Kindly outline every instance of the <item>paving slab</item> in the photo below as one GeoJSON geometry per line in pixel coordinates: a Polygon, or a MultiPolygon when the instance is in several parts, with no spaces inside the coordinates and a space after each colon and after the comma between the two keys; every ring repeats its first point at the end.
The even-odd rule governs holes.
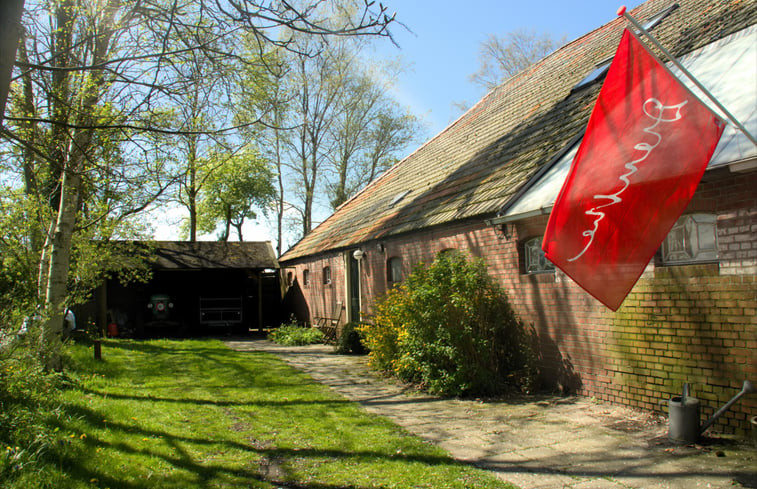
{"type": "Polygon", "coordinates": [[[235,339],[225,342],[230,348],[241,351],[258,351],[272,353],[348,399],[361,404],[368,412],[387,417],[410,432],[443,448],[455,458],[493,472],[500,478],[524,489],[624,489],[757,488],[757,447],[747,442],[723,435],[705,439],[702,445],[681,446],[670,443],[667,438],[667,428],[663,417],[580,397],[526,396],[492,400],[468,400],[439,398],[421,393],[410,387],[380,376],[368,368],[366,356],[336,355],[333,347],[324,345],[288,347],[257,339],[235,339]]]}

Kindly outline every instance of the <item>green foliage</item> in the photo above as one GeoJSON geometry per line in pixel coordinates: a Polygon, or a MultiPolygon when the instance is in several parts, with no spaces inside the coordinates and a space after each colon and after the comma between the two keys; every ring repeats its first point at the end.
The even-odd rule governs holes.
{"type": "Polygon", "coordinates": [[[235,155],[222,154],[213,156],[214,161],[201,167],[201,177],[205,179],[205,184],[202,188],[198,209],[198,229],[210,233],[222,224],[224,230],[221,237],[225,239],[229,239],[230,227],[235,227],[242,241],[241,229],[246,219],[257,219],[255,208],[265,213],[270,202],[276,198],[276,191],[273,185],[274,173],[256,149],[249,148],[235,155]]]}
{"type": "MultiPolygon", "coordinates": [[[[154,246],[148,242],[106,240],[96,237],[91,239],[77,239],[72,250],[72,259],[68,290],[68,304],[82,304],[91,298],[91,293],[97,286],[101,285],[106,278],[117,279],[124,285],[147,282],[153,273],[149,261],[154,254],[154,246]]],[[[77,236],[83,238],[87,236],[77,236]]]]}
{"type": "Polygon", "coordinates": [[[54,446],[56,437],[54,428],[48,425],[48,420],[62,416],[57,403],[59,389],[63,386],[63,378],[57,373],[47,372],[43,369],[34,355],[29,354],[30,349],[22,346],[9,351],[7,347],[0,354],[0,487],[28,487],[29,480],[38,479],[46,464],[44,457],[54,446]]]}
{"type": "Polygon", "coordinates": [[[1,187],[0,192],[0,331],[16,330],[20,325],[19,312],[31,310],[36,297],[36,288],[39,256],[29,245],[31,239],[33,220],[29,217],[43,211],[39,206],[21,192],[8,187],[1,187]]]}
{"type": "Polygon", "coordinates": [[[268,336],[269,340],[281,345],[290,346],[298,346],[323,343],[324,339],[323,333],[319,330],[315,328],[303,327],[293,323],[280,325],[280,327],[270,332],[268,336]]]}
{"type": "Polygon", "coordinates": [[[359,323],[353,322],[348,322],[343,327],[337,341],[336,352],[342,354],[362,354],[366,353],[366,349],[362,342],[359,323]]]}
{"type": "Polygon", "coordinates": [[[461,253],[442,253],[429,268],[419,265],[401,286],[392,290],[376,305],[374,323],[361,328],[370,351],[370,361],[375,368],[391,372],[403,380],[420,384],[430,392],[445,395],[491,395],[513,387],[526,391],[533,389],[537,372],[534,336],[516,316],[505,293],[489,275],[482,259],[467,260],[461,253]]]}

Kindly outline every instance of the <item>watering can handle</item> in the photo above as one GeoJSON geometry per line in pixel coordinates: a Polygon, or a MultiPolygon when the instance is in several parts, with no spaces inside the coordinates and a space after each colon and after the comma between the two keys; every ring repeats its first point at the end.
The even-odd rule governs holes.
{"type": "Polygon", "coordinates": [[[660,399],[658,402],[658,409],[663,413],[665,413],[665,411],[663,408],[663,403],[668,401],[665,399],[660,399]]]}

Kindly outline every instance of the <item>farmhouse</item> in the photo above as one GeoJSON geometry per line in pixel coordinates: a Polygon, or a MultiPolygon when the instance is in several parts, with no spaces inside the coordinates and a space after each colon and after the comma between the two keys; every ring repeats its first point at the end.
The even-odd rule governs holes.
{"type": "MultiPolygon", "coordinates": [[[[561,48],[487,94],[476,105],[337,209],[330,217],[279,258],[289,286],[289,296],[303,320],[340,314],[341,321],[370,321],[373,302],[420,263],[430,263],[438,252],[452,248],[486,259],[491,274],[503,285],[522,320],[533,325],[540,338],[543,385],[552,388],[647,410],[657,409],[658,401],[680,394],[683,383],[691,383],[692,394],[702,399],[704,417],[733,396],[745,379],[757,380],[757,192],[757,148],[729,123],[692,201],[617,312],[604,307],[546,260],[540,246],[550,210],[562,185],[627,21],[619,17],[561,48]]],[[[755,135],[757,130],[757,3],[740,0],[651,0],[630,11],[755,135]]],[[[719,419],[716,429],[741,433],[749,429],[747,417],[757,414],[757,398],[747,396],[719,419]]]]}

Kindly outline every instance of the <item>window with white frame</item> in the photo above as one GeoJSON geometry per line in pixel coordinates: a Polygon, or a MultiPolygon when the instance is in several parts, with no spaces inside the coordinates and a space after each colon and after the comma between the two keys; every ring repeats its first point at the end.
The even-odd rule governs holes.
{"type": "Polygon", "coordinates": [[[662,247],[662,264],[677,264],[718,261],[718,253],[716,216],[712,214],[697,213],[681,216],[671,230],[663,242],[662,247]]]}
{"type": "Polygon", "coordinates": [[[304,271],[303,269],[303,284],[304,286],[308,286],[310,283],[310,273],[309,269],[305,269],[304,271]]]}
{"type": "Polygon", "coordinates": [[[526,273],[543,273],[554,272],[555,269],[554,264],[547,259],[541,247],[542,241],[542,237],[536,237],[526,241],[524,245],[525,263],[525,267],[526,273]]]}
{"type": "Polygon", "coordinates": [[[387,280],[390,286],[394,284],[402,281],[402,259],[399,257],[391,257],[387,262],[387,280]]]}
{"type": "Polygon", "coordinates": [[[327,266],[323,268],[323,284],[328,285],[326,284],[331,284],[332,279],[331,276],[331,272],[330,267],[327,266]]]}

